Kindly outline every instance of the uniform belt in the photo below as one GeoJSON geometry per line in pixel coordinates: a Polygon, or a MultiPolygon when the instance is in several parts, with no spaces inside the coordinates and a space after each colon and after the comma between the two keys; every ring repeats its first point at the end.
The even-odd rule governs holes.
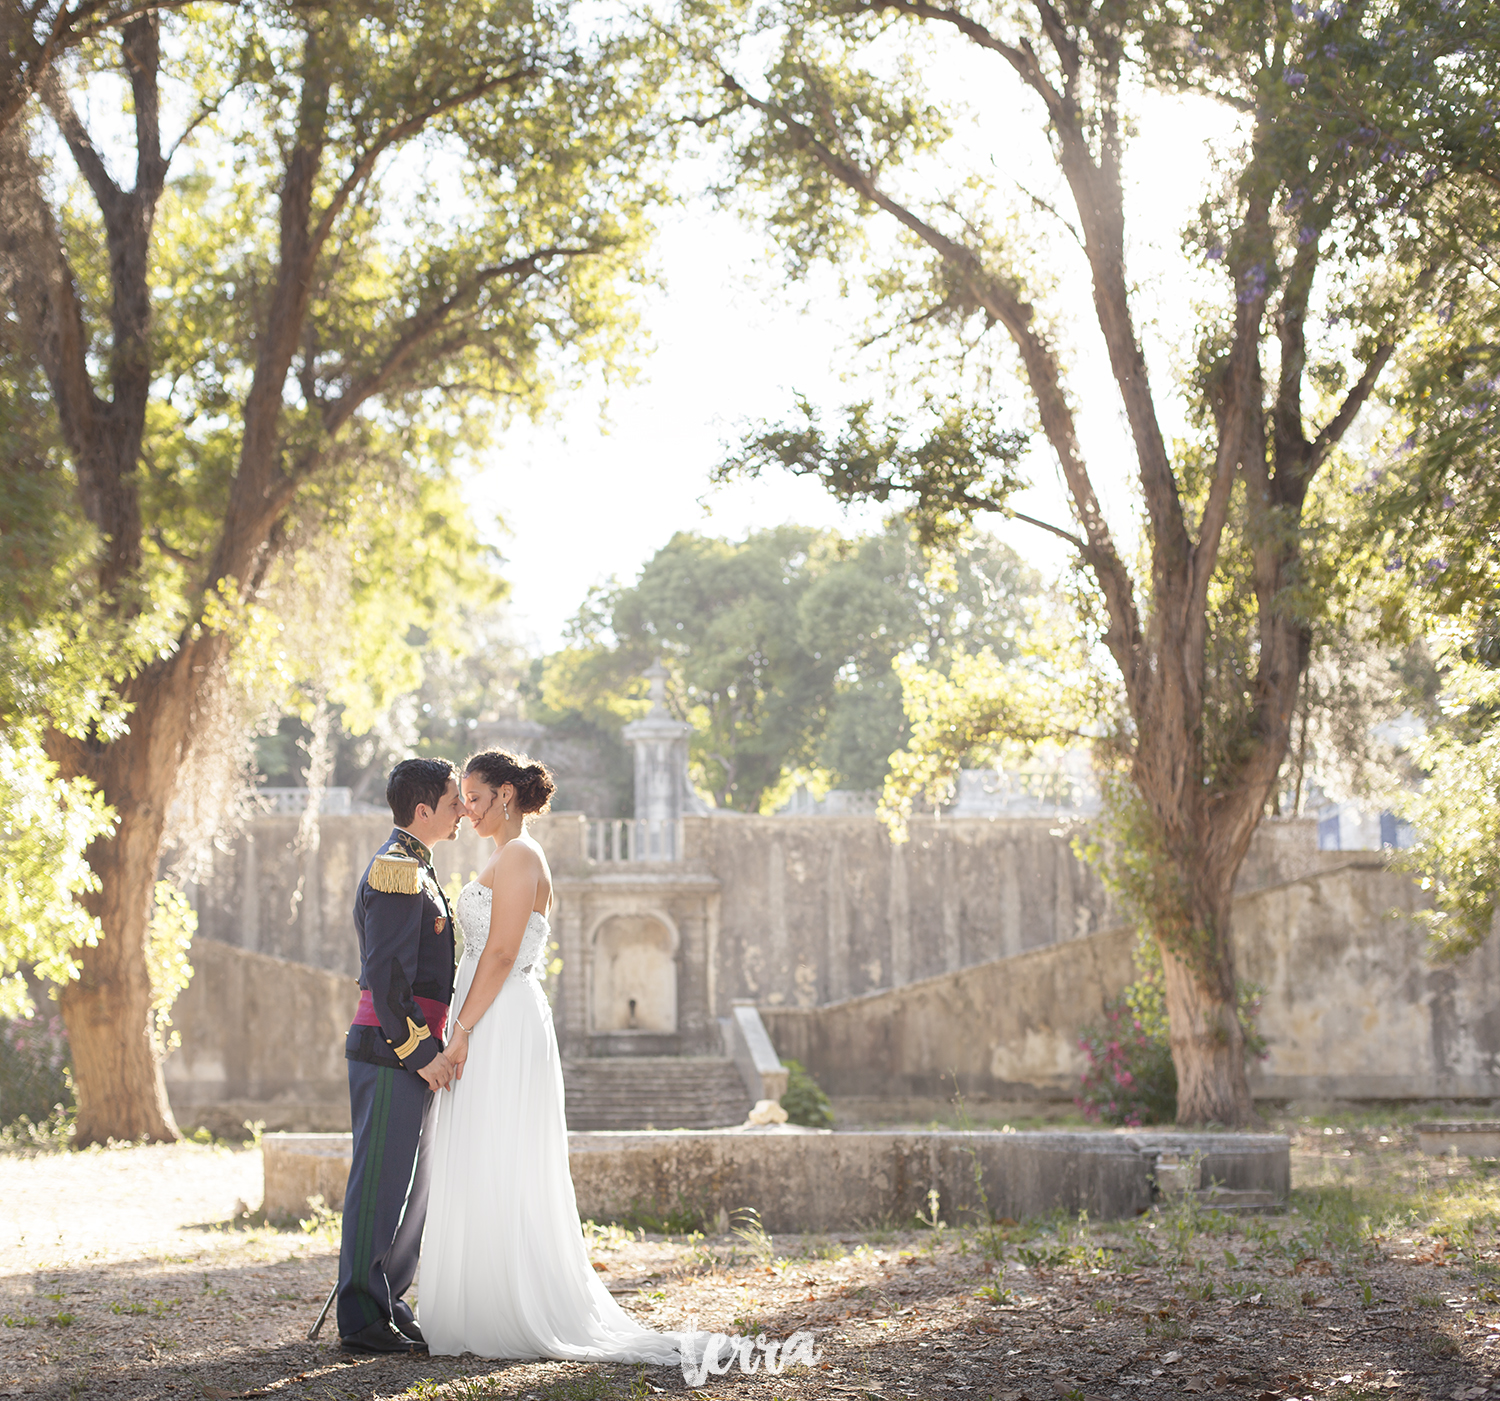
{"type": "MultiPolygon", "coordinates": [[[[434,1037],[441,1041],[450,1009],[448,1004],[421,996],[413,997],[424,1014],[428,1028],[434,1037]]],[[[361,991],[360,1001],[352,1026],[379,1026],[380,1022],[374,1008],[372,993],[366,989],[361,991]]]]}

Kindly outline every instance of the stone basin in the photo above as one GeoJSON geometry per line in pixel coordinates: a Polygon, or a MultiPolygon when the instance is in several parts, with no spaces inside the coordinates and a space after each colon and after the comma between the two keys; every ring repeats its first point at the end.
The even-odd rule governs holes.
{"type": "MultiPolygon", "coordinates": [[[[939,1216],[950,1224],[1086,1210],[1094,1220],[1129,1218],[1147,1210],[1153,1202],[1158,1159],[1195,1162],[1203,1188],[1255,1194],[1255,1203],[1283,1202],[1290,1186],[1289,1139],[1277,1134],[1116,1132],[856,1131],[800,1129],[789,1125],[700,1131],[570,1133],[570,1164],[580,1215],[586,1219],[691,1217],[720,1229],[739,1210],[752,1207],[770,1232],[812,1232],[906,1227],[930,1213],[934,1190],[939,1216]]],[[[270,1220],[305,1214],[309,1197],[320,1194],[328,1208],[341,1208],[351,1153],[349,1134],[266,1134],[262,1140],[266,1178],[265,1213],[270,1220]]]]}

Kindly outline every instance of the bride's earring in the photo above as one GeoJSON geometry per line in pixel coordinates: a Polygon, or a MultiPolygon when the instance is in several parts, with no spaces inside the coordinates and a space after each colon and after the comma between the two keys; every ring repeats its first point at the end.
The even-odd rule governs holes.
{"type": "Polygon", "coordinates": [[[502,798],[502,806],[503,820],[508,822],[508,803],[502,798]]]}

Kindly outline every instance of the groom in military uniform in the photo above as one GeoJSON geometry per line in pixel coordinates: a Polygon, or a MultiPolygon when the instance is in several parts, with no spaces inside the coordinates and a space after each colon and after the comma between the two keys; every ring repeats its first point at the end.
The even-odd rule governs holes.
{"type": "Polygon", "coordinates": [[[413,759],[398,763],[388,779],[387,798],[396,826],[364,872],[353,904],[360,949],[360,1005],[346,1040],[353,1132],[353,1158],[345,1196],[336,1319],[343,1349],[363,1353],[423,1353],[427,1348],[403,1295],[415,1275],[427,1202],[430,1141],[437,1091],[450,1085],[454,1068],[443,1052],[443,1035],[454,986],[455,952],[452,913],[432,866],[432,844],[455,837],[464,809],[453,766],[447,760],[413,759]]]}

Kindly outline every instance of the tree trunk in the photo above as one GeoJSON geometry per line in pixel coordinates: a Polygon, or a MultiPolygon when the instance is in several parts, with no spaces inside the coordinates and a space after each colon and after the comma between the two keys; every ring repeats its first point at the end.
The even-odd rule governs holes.
{"type": "Polygon", "coordinates": [[[152,1025],[152,989],[147,958],[147,941],[167,816],[191,742],[191,718],[218,669],[221,635],[209,634],[168,661],[148,668],[127,687],[132,707],[129,733],[100,748],[53,735],[51,744],[64,776],[90,778],[117,814],[115,833],[92,843],[86,856],[100,888],[83,899],[102,927],[98,944],[79,950],[80,978],[64,989],[59,1000],[70,1043],[78,1105],[75,1142],[79,1147],[114,1140],[174,1141],[180,1136],[165,1091],[160,1052],[152,1025]]]}
{"type": "Polygon", "coordinates": [[[59,1000],[70,1043],[78,1105],[75,1143],[81,1146],[113,1140],[173,1141],[179,1136],[167,1098],[152,1021],[152,990],[146,951],[166,811],[177,771],[140,766],[137,772],[122,749],[144,756],[150,746],[150,713],[132,715],[132,732],[101,753],[95,780],[119,816],[114,835],[94,841],[87,858],[101,888],[84,899],[87,907],[100,921],[102,933],[97,945],[79,950],[80,978],[65,987],[59,1000]]]}
{"type": "Polygon", "coordinates": [[[1218,1124],[1233,1128],[1247,1127],[1256,1118],[1246,1076],[1244,1040],[1237,1013],[1237,995],[1227,922],[1217,931],[1200,928],[1191,931],[1196,946],[1206,951],[1201,959],[1186,957],[1160,943],[1172,1055],[1177,1075],[1177,1123],[1187,1125],[1218,1124]]]}
{"type": "Polygon", "coordinates": [[[94,842],[88,861],[103,887],[88,903],[104,929],[98,945],[80,949],[81,978],[65,987],[60,1000],[70,1044],[78,1101],[75,1144],[81,1147],[110,1140],[174,1141],[179,1135],[166,1094],[159,1052],[152,1026],[152,991],[146,951],[162,825],[148,812],[122,811],[115,836],[94,842]]]}

